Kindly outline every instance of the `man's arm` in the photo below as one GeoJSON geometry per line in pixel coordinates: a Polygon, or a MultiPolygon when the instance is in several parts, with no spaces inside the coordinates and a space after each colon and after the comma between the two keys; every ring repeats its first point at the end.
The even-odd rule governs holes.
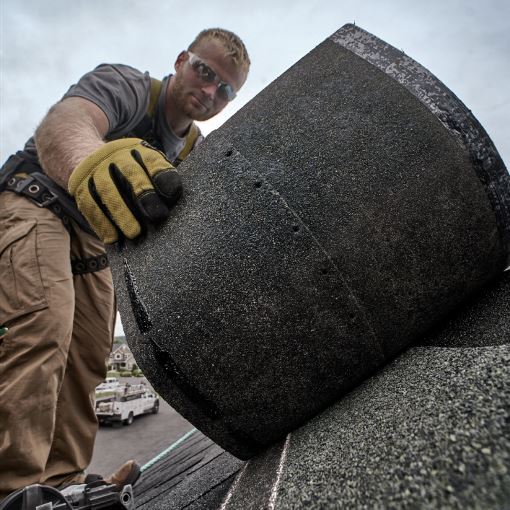
{"type": "Polygon", "coordinates": [[[109,127],[108,119],[104,112],[96,105],[90,101],[79,97],[70,97],[63,100],[52,107],[37,129],[35,135],[35,142],[41,166],[52,179],[67,190],[69,177],[75,167],[84,159],[102,146],[109,127]]]}
{"type": "Polygon", "coordinates": [[[180,177],[165,156],[138,138],[123,138],[109,142],[103,140],[109,129],[109,121],[104,111],[89,100],[73,96],[64,99],[52,107],[35,133],[35,142],[41,166],[52,179],[69,192],[76,200],[78,207],[100,239],[107,243],[114,243],[122,236],[132,239],[140,235],[150,223],[156,223],[168,218],[170,209],[180,196],[182,189],[180,177]]]}

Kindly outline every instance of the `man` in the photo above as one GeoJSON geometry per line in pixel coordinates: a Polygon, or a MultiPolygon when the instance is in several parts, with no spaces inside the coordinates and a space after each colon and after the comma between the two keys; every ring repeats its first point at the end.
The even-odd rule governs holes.
{"type": "MultiPolygon", "coordinates": [[[[9,329],[0,340],[0,498],[33,482],[59,487],[93,480],[84,472],[91,459],[97,426],[93,403],[95,387],[104,380],[113,335],[115,311],[111,276],[102,244],[143,237],[150,225],[165,219],[181,193],[181,183],[175,167],[202,138],[193,120],[207,120],[221,111],[246,81],[250,63],[244,44],[235,34],[219,28],[202,31],[188,48],[176,57],[174,74],[159,82],[126,65],[101,65],[74,84],[59,103],[53,106],[25,147],[6,162],[0,173],[0,266],[3,281],[0,290],[0,325],[9,329]],[[61,188],[68,189],[82,214],[74,208],[74,201],[61,188]]],[[[121,487],[136,480],[140,468],[131,460],[105,480],[121,487]]]]}

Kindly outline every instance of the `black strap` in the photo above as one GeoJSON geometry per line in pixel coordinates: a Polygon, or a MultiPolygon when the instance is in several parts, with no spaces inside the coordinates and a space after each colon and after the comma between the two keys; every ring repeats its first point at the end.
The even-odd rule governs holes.
{"type": "Polygon", "coordinates": [[[93,236],[97,237],[95,233],[86,220],[78,210],[75,202],[70,195],[47,176],[43,172],[40,166],[15,155],[9,158],[2,168],[0,176],[0,191],[6,190],[14,192],[28,198],[38,206],[47,208],[60,218],[67,230],[71,229],[71,219],[75,221],[81,229],[93,236]]]}
{"type": "MultiPolygon", "coordinates": [[[[25,196],[33,201],[36,205],[50,209],[56,216],[60,218],[67,230],[71,231],[71,216],[67,215],[58,198],[52,191],[47,189],[31,176],[25,178],[18,175],[12,175],[4,185],[5,190],[13,191],[18,194],[25,196]]],[[[71,262],[73,274],[78,275],[99,271],[109,266],[108,258],[105,252],[98,255],[82,259],[72,258],[71,262]]]]}
{"type": "MultiPolygon", "coordinates": [[[[96,235],[78,210],[72,198],[61,188],[42,172],[40,167],[17,156],[11,156],[3,166],[0,173],[0,191],[11,191],[26,197],[39,207],[47,208],[59,218],[67,230],[71,232],[71,220],[75,221],[82,230],[96,237],[96,235]]],[[[72,274],[79,275],[99,271],[109,266],[108,258],[105,252],[95,256],[81,259],[71,258],[72,274]]]]}
{"type": "Polygon", "coordinates": [[[3,188],[4,190],[11,191],[28,198],[38,206],[50,209],[54,214],[60,218],[67,230],[70,230],[70,217],[64,213],[62,208],[58,203],[58,197],[51,191],[40,185],[33,176],[29,176],[25,177],[17,175],[13,175],[8,179],[3,188]]]}
{"type": "Polygon", "coordinates": [[[77,259],[79,258],[71,258],[72,273],[76,275],[81,275],[96,272],[104,269],[109,266],[109,262],[106,253],[103,253],[96,256],[85,258],[77,259]]]}

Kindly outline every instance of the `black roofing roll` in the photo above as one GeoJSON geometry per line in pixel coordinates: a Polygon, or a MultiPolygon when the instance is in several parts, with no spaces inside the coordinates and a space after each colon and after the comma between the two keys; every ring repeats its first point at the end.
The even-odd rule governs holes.
{"type": "Polygon", "coordinates": [[[455,95],[418,63],[360,28],[347,24],[284,73],[219,128],[179,167],[186,192],[168,222],[141,242],[108,249],[122,318],[129,345],[146,376],[165,400],[224,449],[246,459],[342,396],[506,268],[509,254],[509,176],[494,146],[476,119],[455,95]]]}

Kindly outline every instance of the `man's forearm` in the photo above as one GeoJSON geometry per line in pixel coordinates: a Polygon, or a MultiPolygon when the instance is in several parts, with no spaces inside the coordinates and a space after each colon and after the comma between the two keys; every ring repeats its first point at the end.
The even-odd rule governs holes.
{"type": "Polygon", "coordinates": [[[44,170],[53,180],[66,189],[70,175],[75,167],[85,158],[104,144],[103,137],[106,132],[108,124],[105,116],[96,106],[85,100],[78,98],[69,98],[52,107],[37,129],[35,135],[35,141],[40,163],[44,170]]]}

